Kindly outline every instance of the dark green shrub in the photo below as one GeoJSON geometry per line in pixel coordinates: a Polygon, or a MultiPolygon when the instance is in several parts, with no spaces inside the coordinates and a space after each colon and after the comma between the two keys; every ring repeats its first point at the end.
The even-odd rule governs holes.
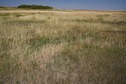
{"type": "Polygon", "coordinates": [[[22,5],[18,6],[18,8],[31,9],[53,9],[53,7],[48,6],[36,5],[22,5]]]}

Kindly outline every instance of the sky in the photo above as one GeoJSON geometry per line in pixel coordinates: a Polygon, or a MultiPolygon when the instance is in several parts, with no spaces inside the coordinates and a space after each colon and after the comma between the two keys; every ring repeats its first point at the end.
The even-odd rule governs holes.
{"type": "Polygon", "coordinates": [[[0,6],[9,6],[14,7],[22,4],[26,4],[33,5],[31,4],[42,5],[46,5],[51,6],[56,8],[67,9],[80,9],[95,10],[126,10],[126,0],[0,0],[0,6]]]}

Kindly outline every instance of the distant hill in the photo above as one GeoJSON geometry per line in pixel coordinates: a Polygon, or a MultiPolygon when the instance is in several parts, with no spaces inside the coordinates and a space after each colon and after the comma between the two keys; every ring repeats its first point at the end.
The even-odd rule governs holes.
{"type": "Polygon", "coordinates": [[[18,8],[25,9],[53,9],[53,7],[48,6],[36,5],[19,5],[18,8]]]}

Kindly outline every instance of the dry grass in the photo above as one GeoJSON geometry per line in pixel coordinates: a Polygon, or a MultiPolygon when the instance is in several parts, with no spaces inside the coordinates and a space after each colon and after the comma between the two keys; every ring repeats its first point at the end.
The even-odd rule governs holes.
{"type": "Polygon", "coordinates": [[[36,10],[38,11],[30,10],[0,10],[0,84],[125,84],[126,74],[126,12],[120,11],[42,11],[36,10]]]}

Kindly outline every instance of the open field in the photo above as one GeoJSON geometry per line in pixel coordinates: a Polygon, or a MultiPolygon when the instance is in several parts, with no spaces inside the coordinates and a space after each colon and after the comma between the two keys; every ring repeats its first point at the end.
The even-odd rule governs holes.
{"type": "Polygon", "coordinates": [[[38,11],[32,10],[0,10],[0,84],[126,84],[126,11],[42,11],[36,10],[38,11]]]}

